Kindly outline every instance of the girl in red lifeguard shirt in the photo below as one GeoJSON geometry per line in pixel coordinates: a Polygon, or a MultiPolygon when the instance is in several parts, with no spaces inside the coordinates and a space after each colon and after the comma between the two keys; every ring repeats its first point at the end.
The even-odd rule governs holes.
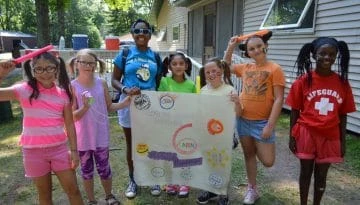
{"type": "Polygon", "coordinates": [[[347,77],[348,73],[349,57],[349,51],[347,45],[344,41],[338,41],[334,38],[320,37],[311,42],[304,45],[300,51],[297,60],[297,73],[299,77],[293,84],[285,102],[292,108],[290,121],[291,127],[289,145],[290,150],[300,159],[301,168],[299,181],[300,193],[300,200],[302,205],[307,204],[309,188],[312,175],[314,171],[314,193],[313,204],[320,204],[326,185],[327,172],[331,163],[337,163],[342,162],[345,151],[345,145],[346,123],[347,114],[356,110],[352,93],[347,77]],[[339,63],[337,72],[330,70],[336,59],[339,63]],[[313,70],[310,55],[316,62],[316,66],[313,70]]]}

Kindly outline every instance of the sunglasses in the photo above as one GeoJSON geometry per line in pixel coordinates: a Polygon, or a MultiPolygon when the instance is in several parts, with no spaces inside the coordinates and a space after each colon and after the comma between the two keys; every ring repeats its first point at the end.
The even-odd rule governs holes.
{"type": "Polygon", "coordinates": [[[135,34],[142,34],[146,35],[151,34],[151,30],[149,29],[143,29],[136,28],[132,29],[132,32],[135,34]]]}

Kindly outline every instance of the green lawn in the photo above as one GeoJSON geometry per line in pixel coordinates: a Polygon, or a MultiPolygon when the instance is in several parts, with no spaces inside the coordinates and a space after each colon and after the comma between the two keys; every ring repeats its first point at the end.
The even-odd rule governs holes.
{"type": "MultiPolygon", "coordinates": [[[[36,204],[37,200],[36,191],[30,180],[24,177],[22,161],[21,151],[17,144],[19,135],[21,132],[21,126],[22,114],[17,103],[12,103],[13,107],[14,119],[8,122],[0,124],[0,204],[17,204],[21,205],[36,204]]],[[[124,191],[128,181],[128,176],[125,152],[125,141],[120,127],[118,126],[115,114],[112,114],[110,119],[111,123],[111,150],[110,157],[113,173],[113,193],[125,204],[137,204],[141,205],[146,204],[177,204],[189,205],[194,204],[199,190],[192,189],[188,198],[182,199],[172,196],[168,196],[163,193],[158,197],[152,197],[148,188],[142,186],[139,191],[139,196],[132,200],[128,200],[124,195],[124,191]]],[[[241,204],[242,196],[246,186],[246,177],[241,149],[239,148],[233,151],[231,186],[229,193],[232,204],[241,204]]],[[[262,197],[257,204],[297,204],[298,194],[297,187],[275,189],[273,185],[263,184],[261,188],[262,197]]],[[[344,172],[350,173],[357,179],[359,178],[360,168],[360,141],[359,137],[349,135],[347,139],[347,152],[344,172]]],[[[278,134],[282,140],[287,140],[289,121],[289,116],[286,114],[282,114],[277,127],[278,134]]],[[[54,179],[53,196],[55,204],[67,204],[67,200],[55,176],[54,179]]],[[[100,202],[104,202],[104,194],[97,176],[96,178],[95,193],[100,202]]],[[[259,167],[259,182],[266,176],[266,171],[263,167],[259,167]]],[[[85,200],[86,198],[81,183],[79,183],[85,200]]],[[[78,176],[78,183],[82,179],[78,176]]],[[[336,204],[341,204],[341,202],[337,202],[336,204]]],[[[208,203],[212,205],[217,203],[208,203]]]]}

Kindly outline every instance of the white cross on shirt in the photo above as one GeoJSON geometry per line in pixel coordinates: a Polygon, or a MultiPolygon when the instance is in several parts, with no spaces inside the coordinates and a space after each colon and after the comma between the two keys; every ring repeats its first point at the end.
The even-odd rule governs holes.
{"type": "Polygon", "coordinates": [[[329,98],[321,98],[320,102],[316,102],[315,105],[315,109],[318,110],[319,110],[319,114],[322,115],[327,115],[329,111],[333,111],[334,107],[334,104],[333,103],[329,103],[329,98]]]}

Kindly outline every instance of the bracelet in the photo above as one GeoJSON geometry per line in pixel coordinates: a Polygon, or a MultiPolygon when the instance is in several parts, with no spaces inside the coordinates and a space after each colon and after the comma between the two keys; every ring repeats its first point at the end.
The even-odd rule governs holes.
{"type": "Polygon", "coordinates": [[[121,91],[123,93],[127,94],[125,91],[125,90],[127,87],[126,86],[122,86],[121,91]]]}

